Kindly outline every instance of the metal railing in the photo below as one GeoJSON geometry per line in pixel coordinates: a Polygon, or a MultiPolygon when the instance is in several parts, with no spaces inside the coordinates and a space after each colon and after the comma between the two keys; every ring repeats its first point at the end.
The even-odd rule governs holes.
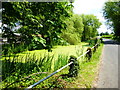
{"type": "MultiPolygon", "coordinates": [[[[69,63],[61,68],[57,70],[51,74],[44,78],[40,80],[32,85],[31,85],[24,90],[28,90],[32,88],[42,82],[55,74],[59,72],[63,69],[72,64],[74,63],[72,62],[69,63]]],[[[77,60],[81,58],[82,56],[86,55],[89,51],[90,50],[87,51],[78,57],[77,56],[77,60]]],[[[98,44],[96,44],[96,45],[91,48],[91,49],[95,48],[98,44]]]]}
{"type": "Polygon", "coordinates": [[[43,81],[47,79],[60,71],[73,63],[74,62],[71,62],[69,63],[56,71],[44,78],[40,80],[32,85],[31,85],[27,88],[24,90],[28,90],[37,85],[43,81]]]}

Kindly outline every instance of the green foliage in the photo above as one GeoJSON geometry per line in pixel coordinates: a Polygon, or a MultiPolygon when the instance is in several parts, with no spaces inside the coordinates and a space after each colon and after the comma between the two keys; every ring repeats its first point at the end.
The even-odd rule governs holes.
{"type": "Polygon", "coordinates": [[[44,48],[49,50],[47,51],[52,51],[51,49],[53,45],[58,45],[58,44],[62,45],[66,45],[70,44],[74,45],[80,43],[82,38],[82,41],[87,40],[91,37],[94,37],[97,33],[97,29],[101,24],[97,18],[93,15],[81,15],[73,14],[72,9],[73,8],[72,3],[68,2],[48,2],[50,3],[40,2],[3,2],[2,9],[2,23],[3,23],[2,27],[3,33],[4,31],[3,37],[7,37],[10,44],[16,43],[17,42],[16,37],[14,34],[14,32],[20,33],[20,42],[27,46],[28,50],[42,49],[44,48]],[[19,29],[13,30],[13,29],[18,26],[20,26],[19,29]]]}
{"type": "Polygon", "coordinates": [[[53,42],[58,40],[60,34],[62,30],[66,28],[66,23],[65,25],[64,20],[72,15],[71,11],[72,5],[71,3],[67,2],[48,2],[50,3],[38,2],[3,2],[2,9],[3,7],[2,11],[3,13],[2,12],[3,29],[4,35],[2,36],[9,38],[13,38],[9,40],[8,39],[9,43],[13,43],[14,42],[16,37],[13,37],[13,33],[16,31],[13,31],[12,29],[17,26],[21,26],[18,31],[17,29],[16,32],[20,33],[21,33],[21,41],[28,45],[33,46],[33,49],[39,48],[39,45],[37,47],[37,43],[38,44],[42,44],[42,46],[49,45],[49,44],[45,43],[45,41],[47,42],[46,38],[43,36],[46,36],[50,38],[50,46],[51,47],[53,42]],[[36,42],[35,37],[33,39],[32,35],[35,34],[41,34],[41,36],[42,36],[40,40],[36,42]],[[33,41],[33,45],[31,45],[32,43],[33,41]],[[6,25],[8,26],[5,26],[6,25]]]}
{"type": "Polygon", "coordinates": [[[89,46],[87,49],[87,51],[90,51],[86,53],[87,60],[90,61],[90,60],[92,56],[92,50],[89,46]]]}
{"type": "Polygon", "coordinates": [[[106,20],[107,18],[107,24],[111,27],[112,27],[115,34],[114,34],[117,40],[118,39],[119,41],[120,37],[120,27],[119,29],[120,21],[119,23],[120,19],[120,1],[116,2],[106,2],[104,7],[103,10],[103,14],[105,18],[106,20]]]}
{"type": "Polygon", "coordinates": [[[109,34],[111,35],[102,35],[102,38],[111,38],[112,39],[113,38],[113,34],[109,34]]]}
{"type": "Polygon", "coordinates": [[[78,76],[79,68],[79,64],[77,59],[78,58],[74,56],[70,56],[69,62],[73,62],[70,66],[68,76],[70,77],[74,77],[78,76]]]}
{"type": "Polygon", "coordinates": [[[54,71],[55,71],[59,68],[63,67],[64,66],[68,63],[68,56],[62,55],[58,55],[57,61],[56,59],[54,62],[54,71]]]}
{"type": "Polygon", "coordinates": [[[20,44],[18,43],[14,44],[3,44],[2,47],[2,54],[5,55],[9,55],[19,53],[25,51],[26,51],[28,46],[23,43],[20,44]]]}
{"type": "Polygon", "coordinates": [[[93,37],[95,38],[90,38],[92,39],[88,40],[88,42],[90,46],[94,46],[99,43],[101,43],[101,39],[97,38],[98,37],[93,37]]]}
{"type": "Polygon", "coordinates": [[[68,33],[63,33],[62,36],[69,44],[74,45],[78,44],[80,41],[80,40],[76,34],[68,33]]]}
{"type": "Polygon", "coordinates": [[[102,33],[104,32],[100,33],[100,36],[105,35],[109,35],[109,33],[108,32],[102,33]]]}
{"type": "Polygon", "coordinates": [[[44,39],[41,37],[34,35],[32,35],[33,37],[32,41],[29,45],[28,50],[43,49],[41,48],[46,47],[46,43],[45,39],[44,39]]]}
{"type": "MultiPolygon", "coordinates": [[[[58,56],[55,61],[54,59],[54,55],[50,56],[49,54],[42,57],[41,56],[40,54],[38,59],[38,57],[36,57],[36,54],[29,54],[29,52],[26,56],[22,56],[16,55],[7,57],[3,57],[6,59],[4,61],[3,59],[2,66],[3,72],[2,72],[3,88],[8,88],[13,87],[11,88],[17,87],[17,88],[22,86],[23,87],[27,87],[32,84],[35,83],[34,79],[38,78],[38,80],[39,80],[50,74],[52,72],[60,68],[68,63],[68,56],[62,55],[58,55],[58,56]],[[36,75],[33,75],[37,73],[40,73],[36,75]]],[[[49,84],[51,87],[52,82],[46,80],[44,84],[39,85],[39,87],[45,87],[45,86],[49,87],[49,84]]]]}
{"type": "Polygon", "coordinates": [[[84,26],[82,18],[81,19],[80,15],[75,14],[72,19],[74,24],[74,26],[72,26],[76,29],[75,30],[74,32],[78,34],[79,39],[81,40],[82,35],[84,28],[84,26]]]}
{"type": "Polygon", "coordinates": [[[54,43],[54,45],[63,45],[61,46],[65,45],[64,46],[70,45],[67,41],[62,38],[58,39],[57,43],[54,43]]]}
{"type": "MultiPolygon", "coordinates": [[[[33,84],[39,80],[42,79],[47,76],[54,71],[60,68],[68,63],[68,55],[62,55],[59,54],[58,57],[56,57],[52,55],[50,53],[54,54],[52,53],[54,52],[50,52],[48,53],[50,54],[45,54],[42,58],[42,54],[45,52],[43,50],[39,50],[41,51],[43,52],[38,52],[40,51],[38,50],[35,51],[39,54],[31,54],[27,53],[26,55],[22,55],[18,56],[18,54],[14,55],[15,56],[5,57],[7,58],[3,57],[1,58],[5,58],[2,62],[3,75],[2,73],[3,80],[2,83],[2,88],[6,88],[4,87],[11,88],[23,88],[21,89],[28,87],[28,86],[33,84]],[[56,58],[54,60],[54,57],[56,58]]],[[[95,54],[93,56],[91,61],[86,63],[81,63],[80,67],[81,67],[81,69],[78,74],[78,77],[74,78],[67,78],[63,79],[61,75],[62,74],[68,74],[68,72],[69,68],[66,68],[57,74],[46,80],[34,88],[68,88],[72,87],[75,88],[87,87],[84,85],[91,85],[94,79],[96,73],[94,72],[98,63],[98,58],[100,55],[102,48],[98,49],[95,54]],[[77,82],[78,83],[81,82],[78,86],[77,82]],[[83,79],[84,77],[85,79],[85,80],[83,79]],[[92,77],[87,77],[90,76],[92,77]]],[[[69,46],[69,49],[68,48],[68,46],[63,46],[61,47],[65,49],[65,52],[63,49],[64,54],[66,53],[66,50],[67,48],[69,51],[72,50],[72,56],[76,51],[75,49],[75,51],[70,48],[74,47],[76,46],[69,46]]],[[[60,51],[61,49],[59,48],[57,52],[55,49],[55,54],[61,52],[60,51]]],[[[81,48],[79,48],[77,49],[81,50],[81,48]]],[[[31,51],[29,52],[33,53],[33,51],[31,51]]],[[[82,50],[81,52],[83,52],[82,50]]],[[[80,52],[79,54],[81,54],[80,52]]],[[[82,57],[81,59],[83,59],[82,57]]],[[[79,61],[81,62],[81,60],[79,61]]]]}
{"type": "Polygon", "coordinates": [[[93,15],[86,15],[82,14],[81,16],[83,20],[84,28],[83,34],[82,37],[82,41],[85,41],[90,39],[91,38],[95,37],[97,34],[97,29],[100,27],[101,23],[100,23],[98,18],[97,20],[97,17],[93,15]]]}
{"type": "Polygon", "coordinates": [[[83,25],[84,27],[82,20],[82,19],[79,15],[75,14],[70,18],[66,20],[66,22],[67,26],[65,31],[63,31],[61,37],[65,40],[72,45],[75,45],[81,42],[81,40],[83,29],[83,25]]]}

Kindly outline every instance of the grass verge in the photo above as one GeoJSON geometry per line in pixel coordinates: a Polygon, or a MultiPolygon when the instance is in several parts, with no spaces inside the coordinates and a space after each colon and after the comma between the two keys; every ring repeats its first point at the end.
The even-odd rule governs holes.
{"type": "MultiPolygon", "coordinates": [[[[68,78],[62,79],[64,78],[59,78],[57,81],[56,79],[57,83],[56,83],[57,85],[55,86],[60,85],[63,87],[61,88],[93,88],[94,82],[98,73],[98,69],[100,61],[101,54],[102,52],[103,44],[101,44],[101,47],[100,45],[95,53],[94,52],[90,62],[86,62],[86,58],[84,58],[80,64],[80,69],[78,77],[74,78],[68,78]]],[[[67,69],[66,69],[64,70],[62,71],[65,72],[66,72],[67,69]]]]}
{"type": "MultiPolygon", "coordinates": [[[[42,54],[46,56],[47,57],[40,57],[42,56],[40,51],[37,50],[29,52],[30,53],[34,55],[29,56],[31,55],[27,54],[27,56],[23,56],[27,53],[26,52],[22,53],[21,57],[8,57],[5,62],[3,59],[3,69],[5,69],[3,74],[6,76],[3,76],[4,81],[3,82],[4,87],[8,86],[13,88],[25,88],[30,85],[33,84],[39,80],[42,79],[54,71],[67,64],[68,62],[69,55],[74,55],[78,56],[82,54],[88,46],[87,45],[83,45],[83,47],[80,45],[78,46],[65,46],[67,47],[62,46],[58,46],[53,49],[53,52],[45,53],[47,51],[42,52],[42,54]],[[85,47],[84,48],[82,51],[81,48],[85,47]],[[39,72],[40,72],[40,74],[36,74],[39,72]],[[13,84],[10,86],[8,85],[13,84]],[[36,51],[36,55],[35,53],[36,51]],[[56,56],[55,54],[56,52],[56,56]],[[20,80],[22,81],[19,81],[20,80]]],[[[93,56],[90,62],[86,62],[84,57],[79,60],[81,69],[79,72],[79,73],[78,77],[74,78],[63,78],[62,74],[63,75],[68,74],[69,67],[66,68],[57,74],[46,80],[34,88],[86,88],[84,87],[88,88],[92,86],[92,83],[96,75],[95,74],[97,69],[96,69],[99,62],[99,58],[102,51],[102,46],[104,45],[101,45],[93,56]]]]}

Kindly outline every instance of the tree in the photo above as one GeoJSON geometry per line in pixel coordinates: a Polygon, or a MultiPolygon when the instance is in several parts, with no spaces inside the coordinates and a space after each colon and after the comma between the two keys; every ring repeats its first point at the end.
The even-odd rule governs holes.
{"type": "Polygon", "coordinates": [[[69,43],[73,45],[80,43],[81,41],[82,34],[84,25],[83,24],[82,19],[80,15],[74,14],[71,18],[67,19],[66,22],[67,25],[66,30],[63,31],[61,37],[69,43]]]}
{"type": "Polygon", "coordinates": [[[86,15],[82,14],[81,16],[83,20],[84,28],[82,37],[82,41],[85,41],[96,36],[97,34],[97,29],[100,27],[101,23],[101,21],[100,23],[98,18],[97,20],[97,17],[93,15],[86,15]]]}
{"type": "MultiPolygon", "coordinates": [[[[66,25],[64,22],[64,20],[72,15],[71,10],[72,6],[73,5],[67,2],[51,2],[47,3],[43,2],[7,2],[3,2],[2,9],[3,14],[2,15],[3,19],[2,20],[3,24],[3,28],[4,36],[8,38],[13,38],[14,35],[14,33],[13,28],[18,25],[20,25],[21,26],[19,30],[18,30],[15,32],[21,33],[21,40],[29,46],[36,45],[36,41],[38,42],[37,44],[41,44],[46,47],[47,45],[47,48],[51,48],[53,42],[58,40],[57,39],[59,38],[59,35],[63,29],[64,31],[66,27],[66,25]],[[38,38],[38,34],[42,35],[40,36],[42,37],[38,38]],[[49,39],[49,44],[47,41],[48,37],[49,39]]],[[[11,43],[15,40],[13,39],[12,39],[10,43],[11,43]]]]}
{"type": "Polygon", "coordinates": [[[75,32],[78,33],[78,36],[81,42],[81,39],[84,27],[83,21],[80,15],[75,14],[73,18],[74,26],[72,26],[76,29],[75,32]]]}
{"type": "Polygon", "coordinates": [[[104,7],[103,10],[103,14],[106,20],[107,20],[107,24],[111,27],[113,27],[113,31],[114,31],[115,38],[119,40],[120,38],[120,27],[119,29],[120,21],[120,1],[118,2],[106,2],[104,7]]]}
{"type": "Polygon", "coordinates": [[[106,32],[103,33],[102,31],[100,34],[100,36],[105,35],[109,35],[109,34],[106,30],[106,32]]]}

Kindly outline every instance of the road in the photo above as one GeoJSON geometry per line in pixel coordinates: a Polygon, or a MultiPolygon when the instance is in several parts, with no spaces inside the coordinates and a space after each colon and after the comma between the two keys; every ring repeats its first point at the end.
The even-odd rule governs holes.
{"type": "Polygon", "coordinates": [[[98,88],[118,88],[118,85],[119,85],[120,85],[120,83],[118,84],[118,79],[118,77],[120,81],[120,73],[118,76],[118,48],[120,45],[114,41],[109,39],[103,39],[103,40],[105,44],[103,48],[103,50],[101,64],[98,78],[97,87],[98,88]]]}

